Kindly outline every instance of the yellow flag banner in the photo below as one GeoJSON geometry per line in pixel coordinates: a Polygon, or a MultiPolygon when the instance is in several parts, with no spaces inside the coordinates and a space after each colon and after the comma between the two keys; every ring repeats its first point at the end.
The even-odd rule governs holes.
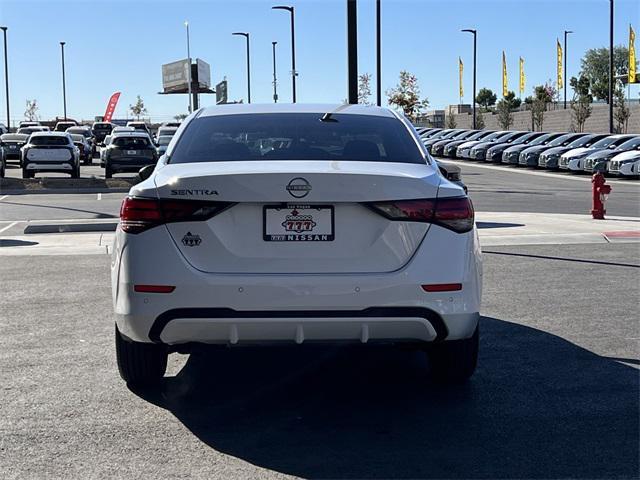
{"type": "Polygon", "coordinates": [[[636,65],[635,42],[635,32],[630,24],[629,39],[629,64],[628,83],[637,83],[636,70],[636,65]]]}
{"type": "Polygon", "coordinates": [[[563,54],[561,44],[557,39],[557,89],[559,90],[563,88],[563,64],[562,62],[563,58],[563,54]]]}
{"type": "Polygon", "coordinates": [[[508,82],[507,73],[506,56],[504,50],[502,53],[502,85],[503,97],[506,97],[508,93],[508,82]]]}
{"type": "Polygon", "coordinates": [[[464,95],[463,84],[463,70],[464,68],[463,63],[460,57],[459,58],[459,97],[462,99],[464,95]]]}
{"type": "Polygon", "coordinates": [[[519,91],[522,95],[525,91],[525,83],[526,81],[524,69],[524,59],[520,56],[519,63],[519,91]]]}

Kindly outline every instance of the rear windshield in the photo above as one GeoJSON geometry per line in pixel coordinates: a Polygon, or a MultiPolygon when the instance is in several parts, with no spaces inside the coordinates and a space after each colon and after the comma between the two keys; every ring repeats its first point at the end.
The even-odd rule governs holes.
{"type": "Polygon", "coordinates": [[[172,136],[160,136],[158,139],[158,145],[162,146],[166,146],[167,145],[171,142],[172,138],[172,136]]]}
{"type": "Polygon", "coordinates": [[[92,128],[95,130],[110,130],[113,128],[112,125],[108,124],[94,124],[92,128]]]}
{"type": "Polygon", "coordinates": [[[264,160],[336,160],[392,162],[425,164],[422,153],[404,124],[395,118],[365,115],[335,114],[321,122],[322,113],[279,113],[275,114],[252,114],[226,115],[197,118],[185,129],[171,155],[170,163],[264,160]]]}
{"type": "Polygon", "coordinates": [[[626,142],[622,143],[618,148],[621,150],[631,150],[637,148],[640,144],[640,137],[636,137],[626,141],[626,142]]]}
{"type": "Polygon", "coordinates": [[[26,142],[27,138],[29,138],[25,135],[21,134],[5,134],[0,136],[0,140],[2,141],[15,142],[26,142]]]}
{"type": "Polygon", "coordinates": [[[150,144],[148,139],[141,137],[120,137],[112,140],[112,144],[118,147],[133,149],[140,149],[149,147],[150,144]]]}
{"type": "Polygon", "coordinates": [[[29,142],[31,145],[40,146],[69,146],[69,141],[67,137],[59,136],[32,136],[29,142]]]}

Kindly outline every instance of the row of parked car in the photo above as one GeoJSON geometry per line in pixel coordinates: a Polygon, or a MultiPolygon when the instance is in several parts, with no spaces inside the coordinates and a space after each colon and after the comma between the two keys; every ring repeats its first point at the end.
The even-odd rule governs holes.
{"type": "Polygon", "coordinates": [[[141,168],[148,165],[154,165],[166,149],[179,124],[173,122],[162,125],[154,137],[145,122],[129,122],[126,127],[120,127],[107,122],[96,122],[90,126],[78,125],[74,122],[58,122],[53,130],[36,122],[22,122],[15,133],[5,133],[0,136],[0,177],[4,177],[7,161],[14,160],[22,170],[22,178],[32,178],[37,172],[47,172],[68,173],[73,178],[80,178],[80,164],[91,165],[100,146],[100,166],[105,169],[105,178],[111,178],[114,173],[127,172],[136,172],[141,168]]]}
{"type": "Polygon", "coordinates": [[[543,168],[550,170],[566,170],[572,172],[599,172],[617,176],[640,177],[640,134],[605,134],[554,132],[500,131],[456,129],[418,128],[418,132],[427,150],[435,157],[461,159],[521,166],[543,168]]]}

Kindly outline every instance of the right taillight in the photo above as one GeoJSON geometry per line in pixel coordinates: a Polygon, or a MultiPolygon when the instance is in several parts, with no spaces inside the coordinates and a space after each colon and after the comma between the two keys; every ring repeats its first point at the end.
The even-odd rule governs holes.
{"type": "Polygon", "coordinates": [[[463,233],[472,230],[474,223],[474,212],[472,204],[468,197],[455,197],[449,198],[406,200],[387,202],[380,202],[369,204],[373,209],[392,220],[416,221],[437,224],[458,233],[463,233]]]}
{"type": "Polygon", "coordinates": [[[202,221],[207,220],[231,205],[225,202],[217,202],[182,200],[153,199],[147,198],[126,197],[123,201],[120,212],[120,226],[124,232],[135,234],[139,233],[159,225],[173,222],[202,221]]]}

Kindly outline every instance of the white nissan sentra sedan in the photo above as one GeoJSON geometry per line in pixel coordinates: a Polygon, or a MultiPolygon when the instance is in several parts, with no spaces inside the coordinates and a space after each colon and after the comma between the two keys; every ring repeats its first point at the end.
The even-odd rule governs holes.
{"type": "Polygon", "coordinates": [[[163,378],[169,352],[187,352],[198,343],[226,345],[321,342],[337,342],[409,344],[424,349],[429,356],[432,375],[444,381],[464,381],[475,371],[478,352],[478,326],[482,280],[481,257],[472,204],[461,187],[445,179],[422,145],[413,125],[390,109],[352,105],[253,105],[220,105],[196,111],[184,121],[152,172],[140,172],[146,179],[132,188],[122,205],[112,256],[112,288],[116,322],[116,352],[121,377],[131,385],[153,384],[163,378]]]}

